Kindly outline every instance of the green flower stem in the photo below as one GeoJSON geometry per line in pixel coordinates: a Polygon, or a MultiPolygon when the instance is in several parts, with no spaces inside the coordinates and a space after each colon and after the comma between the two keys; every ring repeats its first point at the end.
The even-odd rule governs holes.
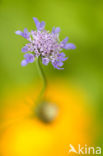
{"type": "Polygon", "coordinates": [[[43,83],[43,87],[41,91],[41,94],[39,95],[43,95],[43,93],[44,93],[47,86],[47,81],[42,67],[41,66],[40,61],[40,57],[38,57],[36,64],[37,62],[37,68],[38,70],[43,83]]]}
{"type": "Polygon", "coordinates": [[[42,103],[42,99],[44,95],[47,85],[47,81],[42,67],[41,68],[40,59],[42,58],[38,57],[36,61],[37,69],[39,73],[43,83],[43,86],[37,99],[36,106],[37,104],[35,111],[36,109],[36,115],[38,112],[38,110],[42,103]]]}

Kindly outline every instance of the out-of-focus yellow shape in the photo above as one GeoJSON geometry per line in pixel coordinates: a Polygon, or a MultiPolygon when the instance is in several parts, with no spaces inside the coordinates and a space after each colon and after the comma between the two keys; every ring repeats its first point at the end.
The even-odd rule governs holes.
{"type": "MultiPolygon", "coordinates": [[[[46,100],[57,105],[59,109],[59,113],[56,119],[51,123],[47,124],[42,122],[32,115],[33,107],[31,107],[35,104],[36,98],[40,90],[36,86],[34,91],[33,87],[29,87],[26,91],[19,89],[8,93],[8,96],[5,96],[4,103],[4,107],[2,110],[2,119],[0,137],[1,137],[0,144],[0,156],[68,156],[69,147],[69,144],[73,144],[75,147],[79,144],[84,145],[90,143],[90,139],[88,133],[88,129],[90,125],[90,119],[87,114],[85,105],[86,101],[82,92],[78,89],[76,89],[70,85],[67,87],[65,83],[59,82],[53,82],[48,88],[45,95],[46,100]]],[[[73,156],[73,153],[69,154],[69,155],[73,156]]]]}

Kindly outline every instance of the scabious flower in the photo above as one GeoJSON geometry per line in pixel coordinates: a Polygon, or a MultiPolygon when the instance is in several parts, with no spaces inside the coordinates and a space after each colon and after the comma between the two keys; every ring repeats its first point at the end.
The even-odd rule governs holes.
{"type": "Polygon", "coordinates": [[[63,62],[69,58],[64,56],[66,55],[61,51],[64,49],[68,50],[69,49],[74,49],[76,48],[74,44],[70,43],[66,43],[68,42],[68,37],[67,37],[62,41],[59,40],[59,35],[60,29],[59,27],[55,28],[54,26],[51,32],[46,30],[45,29],[45,21],[39,22],[37,18],[33,18],[34,21],[36,25],[37,30],[32,30],[30,33],[25,27],[24,32],[18,31],[20,30],[16,31],[17,36],[18,35],[20,35],[29,41],[29,43],[28,43],[22,48],[22,52],[27,54],[24,55],[24,59],[21,63],[22,66],[26,66],[29,62],[30,63],[34,62],[35,58],[41,57],[42,61],[42,63],[47,66],[50,61],[54,67],[54,68],[59,69],[65,69],[60,67],[62,67],[64,63],[63,62]]]}

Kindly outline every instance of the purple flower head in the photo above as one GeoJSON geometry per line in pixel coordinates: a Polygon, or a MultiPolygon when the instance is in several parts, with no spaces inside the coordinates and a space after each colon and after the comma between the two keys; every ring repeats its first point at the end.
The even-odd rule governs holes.
{"type": "Polygon", "coordinates": [[[27,54],[24,55],[24,59],[21,63],[22,66],[26,66],[29,62],[30,63],[34,62],[35,58],[41,57],[42,61],[42,63],[47,66],[50,61],[54,68],[59,69],[65,69],[61,67],[65,64],[63,62],[67,60],[69,58],[64,56],[66,55],[61,51],[64,49],[74,49],[76,48],[74,44],[70,43],[66,43],[68,42],[68,37],[67,37],[62,41],[60,42],[59,36],[60,28],[58,27],[53,27],[52,32],[45,30],[45,22],[39,22],[37,18],[34,17],[33,19],[35,23],[37,30],[32,30],[30,33],[25,27],[24,32],[19,31],[16,31],[16,34],[21,36],[25,38],[30,42],[28,43],[22,48],[22,52],[27,54]]]}

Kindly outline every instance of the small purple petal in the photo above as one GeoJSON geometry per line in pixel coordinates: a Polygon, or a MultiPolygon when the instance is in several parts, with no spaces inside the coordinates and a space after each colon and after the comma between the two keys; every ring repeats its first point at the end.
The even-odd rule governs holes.
{"type": "Polygon", "coordinates": [[[26,27],[24,30],[24,33],[28,33],[28,31],[26,27]]]}
{"type": "Polygon", "coordinates": [[[15,32],[15,34],[23,36],[23,32],[22,32],[18,30],[18,31],[15,32]]]}
{"type": "Polygon", "coordinates": [[[27,53],[24,55],[24,59],[25,57],[26,59],[31,55],[27,53]]]}
{"type": "Polygon", "coordinates": [[[53,27],[52,29],[52,33],[57,34],[60,32],[60,28],[58,26],[57,28],[53,27]]]}
{"type": "Polygon", "coordinates": [[[57,62],[57,66],[61,66],[59,67],[63,66],[63,62],[59,61],[57,62]]]}
{"type": "Polygon", "coordinates": [[[60,28],[58,27],[55,29],[55,33],[59,33],[60,32],[60,28]]]}
{"type": "Polygon", "coordinates": [[[27,61],[29,63],[35,62],[34,61],[35,58],[33,54],[28,54],[28,53],[24,55],[24,59],[25,57],[27,61]]]}
{"type": "Polygon", "coordinates": [[[25,37],[23,38],[29,39],[30,35],[30,34],[27,29],[26,27],[24,30],[24,32],[22,36],[25,37]]]}
{"type": "Polygon", "coordinates": [[[63,58],[62,57],[61,61],[65,61],[69,58],[67,57],[63,58]]]}
{"type": "Polygon", "coordinates": [[[40,23],[37,18],[34,17],[33,19],[36,25],[37,30],[41,31],[42,30],[43,30],[45,26],[45,22],[43,21],[40,23]]]}
{"type": "Polygon", "coordinates": [[[65,44],[67,43],[69,38],[67,37],[60,43],[65,44]]]}
{"type": "Polygon", "coordinates": [[[52,63],[54,67],[55,68],[59,70],[63,70],[65,68],[61,68],[56,65],[53,63],[52,63]]]}
{"type": "Polygon", "coordinates": [[[52,28],[52,33],[55,33],[55,27],[52,28]]]}
{"type": "Polygon", "coordinates": [[[75,49],[76,47],[74,44],[70,43],[67,44],[62,48],[67,49],[75,49]]]}
{"type": "Polygon", "coordinates": [[[63,69],[65,68],[60,68],[63,64],[63,62],[55,60],[55,62],[53,59],[52,64],[54,67],[54,68],[59,69],[63,69]],[[60,67],[59,68],[59,66],[60,66],[60,67]]]}
{"type": "Polygon", "coordinates": [[[59,70],[63,70],[64,68],[55,67],[59,70]]]}
{"type": "Polygon", "coordinates": [[[44,65],[48,65],[49,61],[49,59],[47,58],[42,58],[42,62],[44,65]]]}
{"type": "Polygon", "coordinates": [[[54,63],[51,64],[55,67],[53,68],[57,68],[57,65],[54,63]]]}
{"type": "Polygon", "coordinates": [[[64,61],[68,59],[68,57],[65,57],[65,54],[63,52],[59,54],[58,55],[57,59],[60,61],[64,61]]]}
{"type": "Polygon", "coordinates": [[[58,57],[65,57],[65,54],[63,52],[59,54],[58,57]]]}
{"type": "Polygon", "coordinates": [[[61,43],[61,48],[64,48],[66,44],[68,41],[68,37],[66,37],[61,43]]]}
{"type": "Polygon", "coordinates": [[[38,30],[38,26],[40,25],[40,23],[37,18],[34,17],[33,19],[38,30]]]}
{"type": "Polygon", "coordinates": [[[23,37],[27,39],[29,39],[30,34],[26,28],[24,29],[24,33],[20,31],[19,30],[15,32],[17,35],[21,35],[23,37]]]}
{"type": "Polygon", "coordinates": [[[43,20],[39,25],[39,28],[37,29],[42,30],[45,28],[45,22],[43,20]]]}
{"type": "Polygon", "coordinates": [[[21,65],[22,66],[26,66],[28,64],[27,60],[22,60],[21,65]]]}
{"type": "Polygon", "coordinates": [[[27,52],[28,51],[28,47],[26,46],[25,45],[22,49],[22,52],[27,52]]]}

